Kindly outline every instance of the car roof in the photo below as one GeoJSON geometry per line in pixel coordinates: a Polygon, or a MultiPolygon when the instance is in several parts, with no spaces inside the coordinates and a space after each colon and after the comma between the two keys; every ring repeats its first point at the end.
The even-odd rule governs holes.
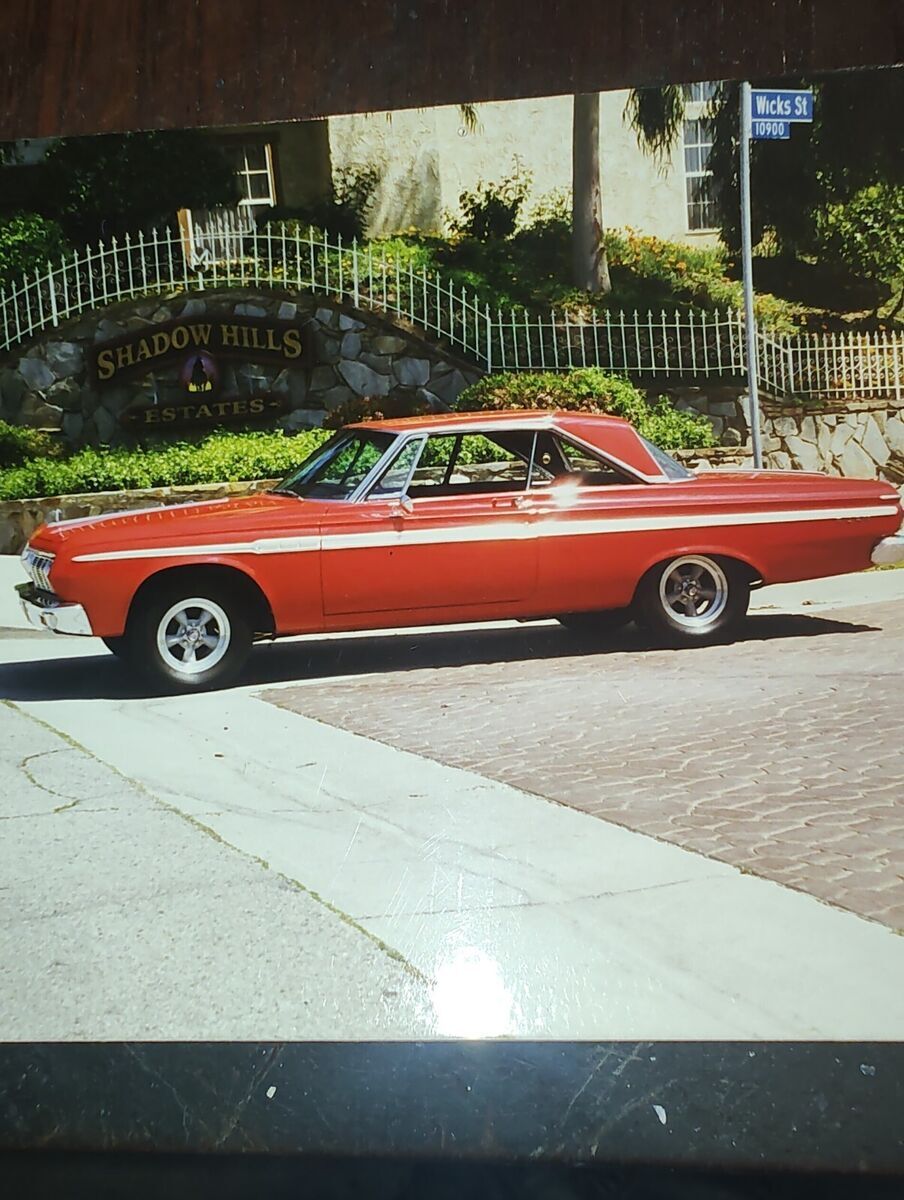
{"type": "Polygon", "coordinates": [[[612,416],[583,413],[573,413],[556,410],[503,410],[499,411],[453,412],[390,419],[370,420],[351,423],[349,427],[357,427],[388,432],[406,433],[414,431],[433,432],[457,432],[475,426],[501,428],[548,428],[554,425],[563,429],[570,426],[592,422],[601,426],[610,425],[624,428],[628,423],[624,419],[612,416]]]}
{"type": "Polygon", "coordinates": [[[615,464],[626,468],[648,482],[667,482],[667,476],[633,426],[622,418],[608,415],[552,410],[504,410],[461,413],[452,412],[425,416],[360,422],[348,427],[400,435],[421,432],[429,434],[460,433],[477,430],[530,430],[553,429],[583,441],[601,452],[615,464]]]}

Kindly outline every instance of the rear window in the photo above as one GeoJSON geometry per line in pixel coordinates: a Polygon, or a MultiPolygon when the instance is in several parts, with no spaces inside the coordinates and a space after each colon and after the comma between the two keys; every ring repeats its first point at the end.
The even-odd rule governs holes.
{"type": "Polygon", "coordinates": [[[694,478],[693,473],[686,468],[679,462],[660,448],[641,436],[640,439],[667,478],[674,480],[685,480],[694,478]]]}

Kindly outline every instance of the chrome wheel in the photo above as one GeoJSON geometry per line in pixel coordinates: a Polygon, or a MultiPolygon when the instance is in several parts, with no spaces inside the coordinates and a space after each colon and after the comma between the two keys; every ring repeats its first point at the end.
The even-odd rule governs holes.
{"type": "Polygon", "coordinates": [[[210,670],[221,661],[229,649],[232,631],[229,618],[223,608],[212,600],[200,597],[179,600],[165,612],[157,625],[156,644],[161,660],[169,669],[179,675],[196,675],[210,670]]]}
{"type": "Polygon", "coordinates": [[[662,574],[659,583],[659,599],[669,618],[679,626],[690,629],[703,629],[717,622],[727,607],[729,599],[729,585],[727,576],[721,567],[708,557],[686,556],[673,561],[662,574]]]}

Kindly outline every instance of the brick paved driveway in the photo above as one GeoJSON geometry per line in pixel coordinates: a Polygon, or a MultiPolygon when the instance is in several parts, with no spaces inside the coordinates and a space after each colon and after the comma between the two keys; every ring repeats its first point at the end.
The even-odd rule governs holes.
{"type": "Polygon", "coordinates": [[[754,616],[743,641],[727,646],[677,651],[653,649],[636,630],[607,645],[588,645],[554,625],[315,643],[306,654],[312,681],[297,688],[267,693],[267,699],[305,715],[454,766],[466,768],[780,882],[899,929],[904,928],[904,604],[882,604],[815,617],[754,616]]]}

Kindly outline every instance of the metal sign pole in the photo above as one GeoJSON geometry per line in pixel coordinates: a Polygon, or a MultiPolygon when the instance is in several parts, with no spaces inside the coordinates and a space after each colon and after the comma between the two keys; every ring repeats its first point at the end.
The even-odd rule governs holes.
{"type": "Polygon", "coordinates": [[[752,244],[750,198],[751,87],[749,82],[742,82],[740,94],[740,187],[741,209],[742,262],[745,321],[745,332],[749,401],[749,417],[754,465],[758,470],[763,467],[757,370],[757,340],[754,310],[754,298],[752,272],[752,244]]]}

